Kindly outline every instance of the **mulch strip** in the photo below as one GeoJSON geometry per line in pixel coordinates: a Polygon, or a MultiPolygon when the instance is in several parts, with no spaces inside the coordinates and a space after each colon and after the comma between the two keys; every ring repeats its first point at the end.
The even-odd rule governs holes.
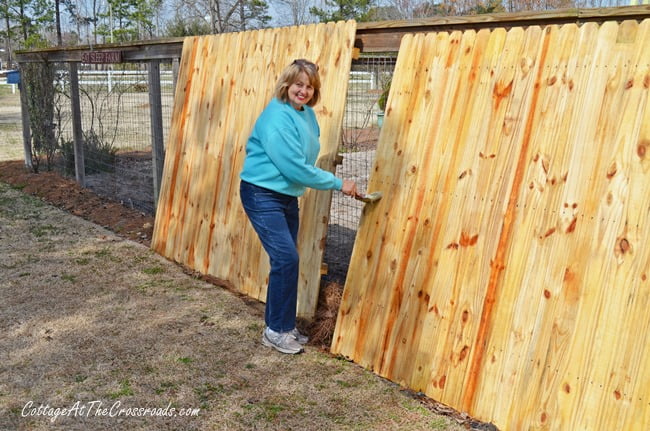
{"type": "Polygon", "coordinates": [[[49,171],[34,173],[27,169],[22,161],[2,161],[0,165],[0,180],[28,194],[36,196],[53,205],[68,212],[111,230],[120,236],[139,242],[149,247],[154,223],[154,217],[124,206],[117,202],[98,196],[90,190],[79,186],[75,180],[61,176],[58,172],[49,171]]]}

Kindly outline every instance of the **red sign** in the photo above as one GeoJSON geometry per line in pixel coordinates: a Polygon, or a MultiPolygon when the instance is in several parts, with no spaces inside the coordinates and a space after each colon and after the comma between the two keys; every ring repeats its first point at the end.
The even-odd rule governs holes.
{"type": "Polygon", "coordinates": [[[84,63],[98,64],[115,63],[122,63],[122,51],[92,51],[90,52],[83,52],[81,55],[81,61],[84,63]]]}

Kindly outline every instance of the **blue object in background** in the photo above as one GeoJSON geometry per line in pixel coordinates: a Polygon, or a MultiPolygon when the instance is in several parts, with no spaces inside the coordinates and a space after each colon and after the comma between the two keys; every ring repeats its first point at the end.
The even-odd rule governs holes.
{"type": "Polygon", "coordinates": [[[16,70],[15,71],[11,71],[7,72],[6,76],[7,78],[7,84],[20,84],[20,71],[16,70]]]}

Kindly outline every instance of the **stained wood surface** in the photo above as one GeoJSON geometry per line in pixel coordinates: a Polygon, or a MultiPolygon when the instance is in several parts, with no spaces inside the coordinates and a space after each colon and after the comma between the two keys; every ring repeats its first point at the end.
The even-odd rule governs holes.
{"type": "MultiPolygon", "coordinates": [[[[322,84],[321,101],[315,106],[321,130],[321,152],[317,164],[333,172],[339,142],[353,46],[355,22],[344,22],[188,38],[184,42],[169,141],[166,154],[161,193],[156,216],[152,246],[155,251],[200,272],[220,279],[242,293],[264,301],[269,269],[268,256],[264,251],[242,208],[239,196],[239,176],[245,155],[245,144],[257,117],[270,100],[280,72],[296,58],[306,58],[318,63],[322,84]]],[[[331,191],[309,191],[300,199],[301,225],[299,236],[301,261],[299,285],[298,310],[300,316],[312,317],[315,311],[319,288],[320,270],[328,222],[331,191]]]]}
{"type": "Polygon", "coordinates": [[[383,190],[383,200],[365,207],[350,264],[332,348],[375,372],[504,429],[612,429],[643,430],[650,429],[650,195],[650,49],[650,20],[585,24],[408,35],[402,40],[369,190],[383,190]]]}

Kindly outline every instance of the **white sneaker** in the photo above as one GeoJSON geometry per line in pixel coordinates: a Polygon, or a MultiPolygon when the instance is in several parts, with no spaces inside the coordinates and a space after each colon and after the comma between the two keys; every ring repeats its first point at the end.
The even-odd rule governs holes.
{"type": "Polygon", "coordinates": [[[263,345],[274,348],[282,353],[289,354],[295,354],[300,353],[303,349],[302,345],[298,343],[290,331],[281,333],[274,331],[267,327],[263,332],[262,341],[263,345]]]}
{"type": "Polygon", "coordinates": [[[309,340],[308,336],[305,335],[299,332],[297,328],[295,328],[289,332],[291,333],[291,334],[294,338],[299,344],[303,345],[307,344],[309,340]]]}

